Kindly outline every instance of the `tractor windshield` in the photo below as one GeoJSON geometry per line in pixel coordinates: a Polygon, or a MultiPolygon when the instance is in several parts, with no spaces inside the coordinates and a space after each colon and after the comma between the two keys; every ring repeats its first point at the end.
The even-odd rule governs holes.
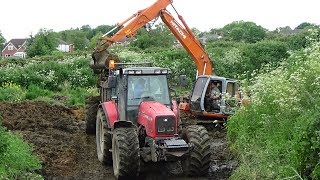
{"type": "Polygon", "coordinates": [[[130,106],[137,106],[144,100],[153,100],[161,103],[166,105],[170,105],[169,91],[168,88],[167,79],[166,75],[141,75],[137,76],[129,76],[128,79],[128,98],[127,105],[130,106]]]}

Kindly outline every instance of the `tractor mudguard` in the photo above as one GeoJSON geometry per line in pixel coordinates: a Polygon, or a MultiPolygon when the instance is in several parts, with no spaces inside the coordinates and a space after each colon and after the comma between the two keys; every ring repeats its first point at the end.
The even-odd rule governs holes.
{"type": "Polygon", "coordinates": [[[108,127],[109,128],[113,128],[116,121],[118,121],[119,118],[117,109],[116,105],[113,101],[109,101],[107,102],[102,103],[98,106],[102,107],[103,110],[106,116],[108,127]]]}

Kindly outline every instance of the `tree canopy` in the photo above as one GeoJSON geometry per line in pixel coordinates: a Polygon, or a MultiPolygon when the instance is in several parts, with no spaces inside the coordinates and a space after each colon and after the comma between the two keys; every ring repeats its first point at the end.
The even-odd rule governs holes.
{"type": "Polygon", "coordinates": [[[154,47],[161,48],[172,47],[175,39],[170,30],[162,23],[160,24],[155,26],[155,29],[151,29],[149,32],[145,29],[140,29],[135,37],[136,39],[129,44],[132,46],[133,46],[137,47],[141,49],[156,48],[154,47]]]}
{"type": "Polygon", "coordinates": [[[56,33],[51,30],[41,29],[34,37],[30,37],[26,51],[28,56],[30,57],[46,55],[50,55],[52,52],[56,50],[58,44],[57,35],[56,33]]]}
{"type": "Polygon", "coordinates": [[[236,21],[229,24],[228,24],[222,28],[222,32],[224,36],[226,39],[239,42],[254,43],[264,39],[266,35],[266,30],[262,27],[257,25],[253,22],[237,21],[236,21]]]}
{"type": "Polygon", "coordinates": [[[4,47],[4,45],[6,41],[1,32],[0,30],[0,49],[1,51],[4,47]]]}

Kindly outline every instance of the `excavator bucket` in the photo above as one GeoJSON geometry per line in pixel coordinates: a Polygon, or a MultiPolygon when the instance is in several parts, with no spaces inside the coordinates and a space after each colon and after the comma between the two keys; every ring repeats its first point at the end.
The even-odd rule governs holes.
{"type": "Polygon", "coordinates": [[[99,64],[98,62],[102,61],[110,54],[108,50],[106,49],[110,46],[109,45],[106,41],[100,40],[98,41],[93,53],[92,54],[92,59],[93,59],[95,64],[99,64]]]}
{"type": "Polygon", "coordinates": [[[93,62],[91,62],[90,66],[94,71],[97,75],[98,74],[104,69],[108,69],[109,63],[110,60],[114,60],[115,64],[116,63],[120,62],[119,58],[117,55],[110,53],[107,49],[109,46],[109,44],[105,42],[106,43],[101,43],[101,40],[97,45],[92,55],[93,62]]]}

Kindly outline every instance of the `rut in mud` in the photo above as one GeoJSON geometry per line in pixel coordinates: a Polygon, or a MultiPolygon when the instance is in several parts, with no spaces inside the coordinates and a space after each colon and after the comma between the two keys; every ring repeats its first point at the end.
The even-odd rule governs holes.
{"type": "MultiPolygon", "coordinates": [[[[85,134],[84,109],[81,107],[74,107],[70,108],[60,104],[49,104],[45,102],[24,102],[20,103],[0,103],[0,114],[3,118],[3,125],[9,129],[22,135],[25,140],[34,146],[34,153],[41,159],[43,167],[40,173],[47,179],[113,179],[112,167],[102,165],[98,160],[96,156],[95,136],[85,134]]],[[[225,139],[225,131],[214,129],[209,131],[212,138],[211,151],[212,149],[211,165],[208,176],[199,179],[226,179],[230,176],[231,172],[237,165],[237,161],[233,160],[227,150],[227,145],[225,139]]],[[[157,179],[161,177],[169,175],[160,165],[160,168],[148,164],[148,168],[144,168],[141,174],[143,179],[157,179]]],[[[170,179],[180,179],[178,176],[170,179]]]]}

